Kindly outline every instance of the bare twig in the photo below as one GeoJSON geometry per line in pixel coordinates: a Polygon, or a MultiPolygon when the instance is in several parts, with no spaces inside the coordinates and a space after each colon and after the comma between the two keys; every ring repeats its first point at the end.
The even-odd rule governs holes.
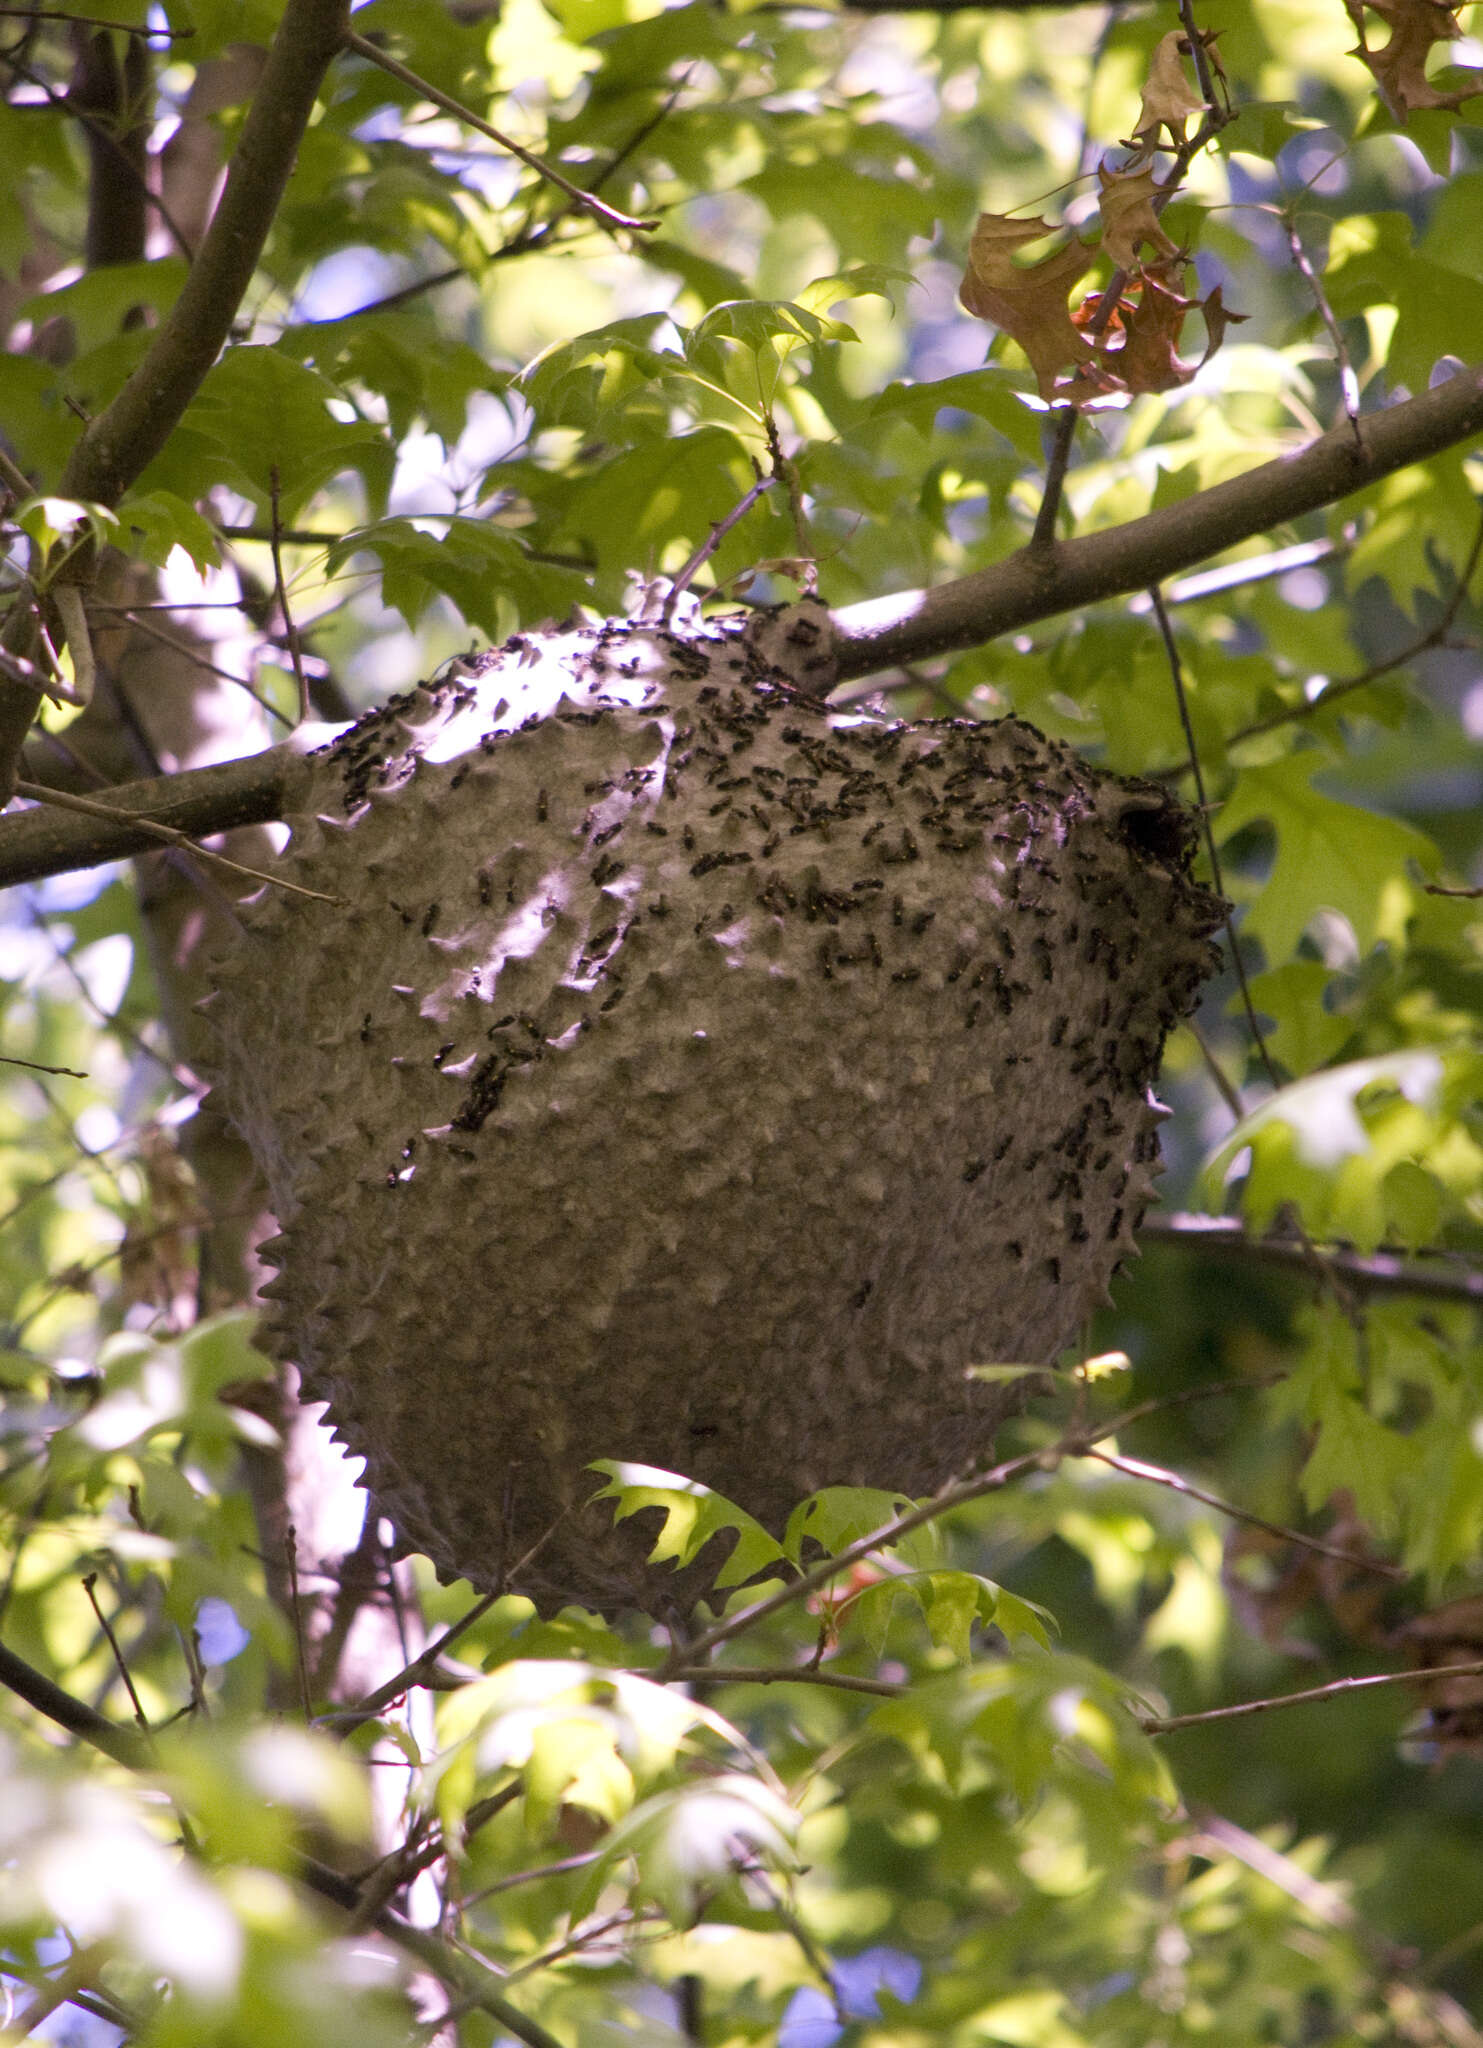
{"type": "Polygon", "coordinates": [[[1032,1471],[1054,1465],[1078,1440],[1068,1439],[1062,1444],[1011,1459],[972,1479],[950,1483],[926,1501],[888,1521],[774,1593],[726,1617],[690,1641],[678,1646],[669,1662],[654,1674],[658,1681],[667,1682],[673,1670],[697,1666],[710,1652],[768,1617],[825,1586],[851,1564],[955,1509],[999,1490],[1032,1471]]]}
{"type": "MultiPolygon", "coordinates": [[[[1156,188],[1151,203],[1155,219],[1162,214],[1179,190],[1191,161],[1234,117],[1233,111],[1216,96],[1205,44],[1194,22],[1190,0],[1180,0],[1180,14],[1190,43],[1206,111],[1195,134],[1176,149],[1168,175],[1156,188]]],[[[1027,552],[1043,556],[1054,547],[1063,489],[1081,413],[1074,403],[1058,411],[1042,496],[1027,552]]],[[[1119,266],[1098,295],[1098,302],[1085,331],[1093,341],[1104,335],[1120,303],[1130,273],[1119,266]]]]}
{"type": "Polygon", "coordinates": [[[1329,708],[1336,701],[1371,684],[1428,651],[1444,645],[1466,598],[1483,553],[1483,506],[1480,506],[1479,524],[1464,567],[1436,622],[1402,649],[1353,676],[1328,685],[1318,696],[1240,728],[1226,738],[1228,749],[1239,742],[1315,716],[1329,708]]]}
{"type": "Polygon", "coordinates": [[[289,1523],[285,1538],[285,1548],[290,1610],[295,1637],[296,1659],[301,1704],[306,1724],[312,1722],[313,1716],[309,1687],[308,1657],[298,1570],[298,1542],[296,1529],[289,1523]]]}
{"type": "Polygon", "coordinates": [[[658,219],[642,219],[626,215],[569,181],[554,167],[424,79],[354,30],[346,29],[343,38],[344,46],[470,127],[491,139],[564,193],[573,206],[589,213],[609,230],[650,231],[659,225],[658,219]]]}
{"type": "Polygon", "coordinates": [[[463,1634],[479,1620],[503,1595],[499,1592],[492,1592],[482,1596],[460,1617],[446,1628],[401,1670],[347,1711],[330,1717],[339,1730],[376,1717],[386,1708],[422,1682],[434,1671],[439,1660],[463,1634]]]}
{"type": "Polygon", "coordinates": [[[1343,336],[1321,282],[1305,252],[1294,217],[1286,217],[1284,224],[1293,261],[1308,286],[1334,349],[1344,408],[1358,446],[1359,387],[1343,336]]]}
{"type": "Polygon", "coordinates": [[[202,671],[213,675],[243,691],[270,717],[291,728],[294,722],[248,681],[206,658],[195,648],[173,638],[140,614],[147,609],[178,609],[173,605],[156,607],[128,606],[94,608],[120,611],[134,629],[163,646],[179,654],[202,671]]]}
{"type": "Polygon", "coordinates": [[[20,1057],[0,1054],[0,1063],[14,1065],[33,1071],[58,1077],[75,1078],[82,1080],[90,1078],[88,1073],[63,1067],[49,1065],[20,1057]]]}
{"type": "Polygon", "coordinates": [[[1318,1701],[1348,1693],[1393,1685],[1430,1684],[1451,1676],[1483,1676],[1483,1660],[1465,1663],[1370,1675],[1346,1677],[1284,1695],[1273,1696],[1178,1716],[1139,1716],[1139,1725],[1149,1734],[1162,1734],[1192,1726],[1235,1719],[1318,1701]]]}
{"type": "MultiPolygon", "coordinates": [[[[64,115],[77,120],[108,159],[114,171],[139,187],[141,200],[156,211],[180,253],[190,262],[191,252],[183,233],[160,195],[151,189],[145,174],[107,122],[79,101],[75,93],[60,92],[44,78],[8,51],[2,60],[6,68],[44,95],[49,105],[64,115]]],[[[124,30],[136,37],[150,35],[152,30],[124,30]]],[[[123,26],[99,23],[100,27],[123,26]]]]}
{"type": "MultiPolygon", "coordinates": [[[[327,902],[336,902],[336,898],[234,861],[201,845],[182,831],[131,812],[128,820],[134,829],[150,840],[185,849],[200,859],[257,883],[280,887],[294,894],[327,902]]],[[[42,804],[79,812],[90,817],[112,820],[117,814],[115,807],[73,793],[18,779],[14,787],[18,795],[42,804]]]]}
{"type": "Polygon", "coordinates": [[[97,1571],[83,1575],[81,1583],[101,1629],[107,1641],[117,1669],[132,1706],[137,1726],[148,1741],[152,1736],[152,1729],[143,1709],[116,1635],[96,1596],[97,1571]]]}
{"type": "Polygon", "coordinates": [[[676,574],[667,591],[661,611],[661,622],[667,626],[671,622],[676,606],[699,570],[715,551],[728,533],[734,529],[776,480],[775,476],[759,476],[727,516],[712,524],[708,537],[676,574]]]}
{"type": "Polygon", "coordinates": [[[310,711],[308,687],[305,676],[300,638],[291,612],[282,563],[282,529],[280,513],[280,488],[278,467],[276,463],[270,467],[270,505],[271,519],[270,546],[276,597],[297,686],[299,723],[306,721],[310,711]]]}
{"type": "Polygon", "coordinates": [[[1281,1540],[1367,1572],[1403,1583],[1410,1576],[1403,1568],[1325,1542],[1256,1515],[1198,1487],[1172,1471],[1140,1460],[1093,1448],[1082,1454],[1133,1478],[1154,1483],[1201,1503],[1229,1518],[1260,1529],[1281,1540]]]}
{"type": "MultiPolygon", "coordinates": [[[[1197,806],[1216,893],[1224,900],[1225,896],[1220,861],[1211,823],[1211,813],[1188,706],[1181,658],[1158,584],[1152,584],[1148,593],[1164,646],[1197,795],[1197,806]]],[[[1281,1084],[1255,1012],[1231,912],[1227,907],[1224,920],[1230,954],[1239,985],[1245,1015],[1266,1074],[1275,1091],[1281,1084]]]]}
{"type": "Polygon", "coordinates": [[[693,1684],[770,1684],[801,1683],[884,1697],[896,1697],[909,1689],[898,1682],[835,1671],[827,1666],[734,1666],[714,1665],[683,1665],[668,1672],[669,1682],[693,1684]]]}
{"type": "Polygon", "coordinates": [[[1347,1289],[1356,1295],[1393,1294],[1483,1304],[1483,1274],[1466,1267],[1442,1263],[1432,1264],[1382,1251],[1362,1254],[1345,1245],[1313,1247],[1295,1238],[1252,1236],[1236,1218],[1174,1213],[1145,1219],[1138,1236],[1191,1251],[1312,1274],[1314,1249],[1326,1268],[1342,1276],[1347,1289]]]}

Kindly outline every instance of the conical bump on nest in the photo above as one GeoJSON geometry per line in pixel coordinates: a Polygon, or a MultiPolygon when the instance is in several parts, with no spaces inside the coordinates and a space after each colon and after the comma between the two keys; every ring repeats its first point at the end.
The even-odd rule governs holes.
{"type": "Polygon", "coordinates": [[[595,1458],[632,1460],[698,1478],[778,1529],[799,1498],[824,1485],[868,1483],[918,1495],[986,1454],[1006,1391],[964,1375],[978,1361],[1052,1361],[1104,1294],[1151,1193],[1159,1110],[1149,1093],[1166,1035],[1211,969],[1219,901],[1190,880],[1191,822],[1161,788],[1103,775],[1020,721],[892,723],[825,710],[831,660],[822,610],[806,604],[747,624],[625,624],[520,639],[375,713],[305,764],[283,873],[334,902],[269,890],[244,911],[245,940],[218,976],[219,1086],[265,1172],[280,1225],[269,1342],[299,1365],[409,1543],[481,1585],[513,1581],[543,1605],[652,1603],[675,1593],[673,1574],[645,1566],[643,1532],[589,1506],[595,1458]]]}

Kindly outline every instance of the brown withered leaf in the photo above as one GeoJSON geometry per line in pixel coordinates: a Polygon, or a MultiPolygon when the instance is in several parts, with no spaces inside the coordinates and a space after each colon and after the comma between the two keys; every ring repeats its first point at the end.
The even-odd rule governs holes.
{"type": "Polygon", "coordinates": [[[1125,297],[1121,308],[1124,337],[1121,348],[1106,353],[1104,364],[1131,393],[1170,391],[1192,380],[1200,363],[1183,361],[1176,353],[1185,317],[1199,303],[1173,289],[1150,270],[1145,273],[1131,298],[1125,297]]]}
{"type": "Polygon", "coordinates": [[[1141,247],[1148,242],[1165,258],[1177,254],[1177,246],[1162,229],[1153,205],[1156,189],[1153,159],[1122,169],[1109,169],[1105,159],[1098,167],[1103,247],[1120,269],[1133,271],[1139,268],[1141,247]]]}
{"type": "Polygon", "coordinates": [[[1225,305],[1223,299],[1223,287],[1217,284],[1200,306],[1207,330],[1207,346],[1201,361],[1201,366],[1211,358],[1221,345],[1228,327],[1235,324],[1243,324],[1251,317],[1231,311],[1225,305]]]}
{"type": "MultiPolygon", "coordinates": [[[[1483,1661],[1483,1597],[1470,1594],[1408,1621],[1398,1632],[1398,1639],[1413,1666],[1425,1672],[1452,1665],[1483,1661]]],[[[1417,1687],[1430,1715],[1430,1731],[1442,1754],[1483,1750],[1483,1676],[1439,1676],[1417,1687]]]]}
{"type": "Polygon", "coordinates": [[[1148,148],[1157,147],[1160,128],[1166,129],[1176,147],[1185,140],[1185,123],[1190,116],[1204,113],[1204,102],[1191,85],[1180,54],[1191,47],[1182,32],[1177,30],[1164,34],[1155,50],[1147,81],[1143,88],[1139,119],[1132,140],[1148,148]]]}
{"type": "Polygon", "coordinates": [[[1483,93],[1483,80],[1451,91],[1441,91],[1426,76],[1426,61],[1436,43],[1460,39],[1462,32],[1455,15],[1463,0],[1449,6],[1442,0],[1363,0],[1364,6],[1380,16],[1390,30],[1389,39],[1381,50],[1371,50],[1365,45],[1363,12],[1356,0],[1351,0],[1350,11],[1360,31],[1361,44],[1353,53],[1371,70],[1381,93],[1397,121],[1404,124],[1413,109],[1453,109],[1483,93]]]}
{"type": "Polygon", "coordinates": [[[1146,268],[1140,280],[1123,296],[1113,320],[1108,323],[1099,354],[1100,367],[1117,385],[1133,394],[1167,391],[1187,384],[1221,344],[1227,327],[1248,317],[1228,311],[1219,285],[1203,301],[1188,296],[1179,288],[1186,273],[1176,257],[1146,268]],[[1206,321],[1207,339],[1204,354],[1193,362],[1179,357],[1178,348],[1187,314],[1197,309],[1206,321]]]}
{"type": "Polygon", "coordinates": [[[1002,215],[981,214],[970,244],[968,267],[960,288],[960,301],[970,313],[996,324],[1020,346],[1032,365],[1042,399],[1055,396],[1059,372],[1090,361],[1092,348],[1073,323],[1068,304],[1069,292],[1097,259],[1097,251],[1075,239],[1039,262],[1020,269],[1013,262],[1014,251],[1055,231],[1044,219],[1016,220],[1002,215]]]}

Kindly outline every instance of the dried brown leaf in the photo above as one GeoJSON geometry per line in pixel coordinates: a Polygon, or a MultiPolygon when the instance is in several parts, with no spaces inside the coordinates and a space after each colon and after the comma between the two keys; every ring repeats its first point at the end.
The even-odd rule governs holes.
{"type": "Polygon", "coordinates": [[[1060,371],[1089,362],[1092,347],[1074,324],[1069,307],[1069,292],[1097,259],[1097,251],[1076,239],[1037,263],[1021,268],[1013,262],[1014,251],[1053,232],[1052,223],[982,214],[974,230],[967,269],[960,290],[960,301],[970,313],[996,324],[1020,346],[1032,365],[1042,399],[1054,396],[1060,371]]]}
{"type": "Polygon", "coordinates": [[[1188,383],[1222,343],[1227,327],[1248,317],[1228,311],[1219,285],[1202,301],[1179,290],[1184,275],[1181,263],[1167,260],[1156,268],[1149,266],[1131,292],[1122,297],[1113,320],[1109,321],[1098,357],[1108,379],[1132,394],[1168,391],[1188,383]],[[1206,350],[1198,360],[1184,360],[1178,353],[1184,323],[1191,310],[1201,312],[1207,328],[1206,350]]]}
{"type": "Polygon", "coordinates": [[[1131,271],[1139,269],[1141,247],[1149,243],[1164,257],[1176,255],[1178,248],[1161,227],[1153,205],[1156,189],[1152,158],[1126,169],[1109,169],[1105,161],[1098,166],[1103,247],[1120,269],[1131,271]]]}
{"type": "Polygon", "coordinates": [[[1360,25],[1361,45],[1352,53],[1368,66],[1395,118],[1403,125],[1412,109],[1453,109],[1483,93],[1483,81],[1450,91],[1441,91],[1426,77],[1426,63],[1436,43],[1458,40],[1462,32],[1455,16],[1462,0],[1451,6],[1440,0],[1363,0],[1363,5],[1382,18],[1391,34],[1381,50],[1371,50],[1364,43],[1363,16],[1357,5],[1350,8],[1360,25]]]}
{"type": "Polygon", "coordinates": [[[1147,81],[1143,88],[1139,119],[1134,132],[1134,139],[1150,148],[1157,145],[1159,129],[1166,129],[1176,147],[1185,140],[1185,123],[1189,116],[1204,113],[1204,101],[1191,85],[1180,53],[1189,49],[1188,39],[1177,29],[1163,36],[1155,50],[1147,81]]]}
{"type": "Polygon", "coordinates": [[[1124,338],[1121,347],[1106,354],[1104,364],[1131,393],[1160,392],[1179,387],[1192,379],[1200,365],[1182,360],[1177,352],[1184,320],[1198,302],[1173,289],[1149,271],[1143,277],[1133,298],[1125,298],[1121,309],[1124,338]]]}

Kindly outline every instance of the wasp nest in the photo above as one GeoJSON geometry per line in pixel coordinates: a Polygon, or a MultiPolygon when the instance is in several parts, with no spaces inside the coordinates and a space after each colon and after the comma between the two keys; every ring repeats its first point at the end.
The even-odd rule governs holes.
{"type": "Polygon", "coordinates": [[[751,623],[617,624],[514,641],[365,719],[303,765],[283,874],[333,902],[271,889],[244,911],[244,941],[219,976],[220,1087],[266,1176],[279,1222],[268,1343],[297,1364],[407,1541],[481,1586],[512,1579],[541,1604],[653,1605],[675,1578],[645,1567],[642,1530],[589,1506],[597,1457],[686,1473],[736,1500],[775,1529],[811,1489],[862,1482],[920,1495],[985,1455],[1006,1390],[964,1376],[975,1361],[1052,1361],[1105,1291],[1150,1197],[1158,1110],[1149,1093],[1165,1037],[1210,970],[1218,901],[1189,879],[1189,816],[1159,787],[1103,775],[1020,721],[895,723],[828,712],[827,616],[808,604],[751,623]]]}

